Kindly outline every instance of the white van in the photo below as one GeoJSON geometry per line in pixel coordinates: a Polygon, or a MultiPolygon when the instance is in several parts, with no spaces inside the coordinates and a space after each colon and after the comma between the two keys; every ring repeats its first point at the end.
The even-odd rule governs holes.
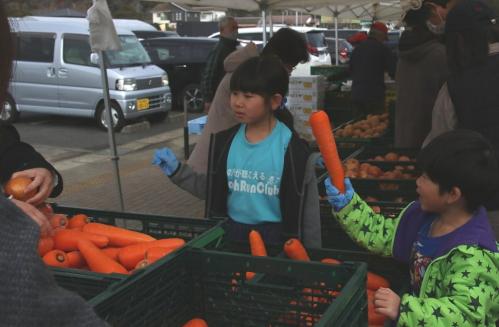
{"type": "MultiPolygon", "coordinates": [[[[82,19],[75,19],[69,22],[36,20],[36,17],[10,19],[16,48],[13,76],[6,103],[1,107],[0,118],[5,121],[13,121],[23,112],[32,112],[94,118],[101,127],[106,128],[100,68],[90,61],[89,29],[88,22],[82,19]]],[[[113,126],[117,131],[129,120],[141,117],[151,117],[163,119],[171,108],[171,94],[166,73],[158,67],[151,64],[148,54],[132,32],[126,29],[116,28],[124,49],[117,51],[109,51],[105,52],[113,116],[113,126]]]]}

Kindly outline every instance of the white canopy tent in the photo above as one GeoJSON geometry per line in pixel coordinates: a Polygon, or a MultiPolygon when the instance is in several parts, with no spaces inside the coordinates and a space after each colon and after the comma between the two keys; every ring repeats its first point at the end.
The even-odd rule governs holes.
{"type": "MultiPolygon", "coordinates": [[[[173,0],[156,0],[156,2],[174,2],[180,5],[184,4],[191,6],[207,6],[219,8],[232,9],[251,11],[261,11],[262,15],[262,31],[267,31],[266,21],[267,22],[266,16],[273,10],[285,9],[298,11],[315,15],[333,16],[335,18],[336,42],[336,51],[339,52],[337,31],[338,29],[338,18],[362,19],[381,20],[397,20],[401,18],[402,13],[407,7],[421,2],[421,0],[314,0],[173,0]]],[[[266,33],[263,33],[263,42],[266,43],[266,33]]],[[[336,64],[338,64],[338,53],[336,56],[336,64]]],[[[272,34],[272,27],[270,31],[272,34]]]]}

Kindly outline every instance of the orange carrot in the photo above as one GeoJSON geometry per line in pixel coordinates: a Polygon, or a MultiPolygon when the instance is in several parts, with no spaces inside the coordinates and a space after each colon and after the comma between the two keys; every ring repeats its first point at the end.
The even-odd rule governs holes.
{"type": "Polygon", "coordinates": [[[92,234],[70,229],[64,229],[56,231],[54,238],[54,248],[65,251],[72,251],[77,250],[77,246],[78,240],[85,239],[90,241],[94,243],[98,247],[102,248],[108,245],[109,241],[106,237],[99,235],[92,234]]]}
{"type": "Polygon", "coordinates": [[[337,265],[337,264],[341,264],[341,261],[335,259],[329,258],[325,258],[320,261],[323,263],[337,265]]]}
{"type": "Polygon", "coordinates": [[[87,215],[83,214],[77,214],[75,215],[69,219],[68,224],[68,228],[73,228],[82,227],[86,224],[90,222],[90,221],[87,215]]]}
{"type": "Polygon", "coordinates": [[[292,238],[287,241],[286,242],[284,246],[284,251],[288,257],[295,260],[310,261],[310,259],[306,251],[301,242],[297,239],[292,238]]]}
{"type": "Polygon", "coordinates": [[[256,274],[255,272],[246,272],[245,277],[247,281],[252,280],[256,274]]]}
{"type": "Polygon", "coordinates": [[[69,267],[69,263],[65,252],[58,250],[51,250],[44,255],[43,258],[44,263],[49,266],[67,268],[69,267]]]}
{"type": "Polygon", "coordinates": [[[344,179],[344,170],[340,159],[338,153],[333,133],[328,115],[323,111],[312,113],[309,120],[313,133],[318,145],[324,161],[325,165],[332,180],[333,185],[340,190],[341,194],[345,192],[344,179]]]}
{"type": "Polygon", "coordinates": [[[183,325],[183,327],[208,327],[208,325],[205,321],[205,320],[198,318],[194,318],[183,325]]]}
{"type": "Polygon", "coordinates": [[[38,243],[38,251],[40,255],[40,256],[44,257],[43,256],[54,248],[54,241],[52,237],[45,237],[40,239],[38,243]]]}
{"type": "Polygon", "coordinates": [[[121,249],[121,248],[108,247],[101,250],[112,259],[116,261],[118,261],[118,254],[121,249]]]}
{"type": "Polygon", "coordinates": [[[54,229],[66,228],[68,224],[68,220],[66,216],[61,214],[54,214],[49,220],[49,221],[51,225],[54,229]]]}
{"type": "Polygon", "coordinates": [[[69,264],[69,267],[74,268],[80,268],[86,265],[85,261],[83,257],[79,251],[74,251],[66,253],[69,264]]]}
{"type": "Polygon", "coordinates": [[[249,234],[249,242],[252,256],[267,256],[267,253],[264,242],[259,232],[255,230],[251,230],[249,234]]]}
{"type": "Polygon", "coordinates": [[[179,238],[171,238],[169,239],[163,239],[150,242],[146,242],[127,246],[121,249],[118,254],[118,258],[120,263],[126,268],[130,270],[134,268],[139,261],[145,258],[146,252],[149,249],[155,247],[161,247],[165,248],[176,249],[184,245],[185,241],[179,238]]]}
{"type": "Polygon", "coordinates": [[[169,247],[153,247],[146,250],[145,257],[150,264],[160,259],[174,251],[177,248],[169,247]]]}
{"type": "Polygon", "coordinates": [[[82,238],[77,242],[78,248],[91,270],[92,271],[102,273],[115,273],[128,274],[128,271],[121,265],[117,262],[111,259],[96,246],[91,242],[87,240],[82,238]]]}
{"type": "Polygon", "coordinates": [[[390,285],[387,279],[386,279],[381,276],[371,272],[367,272],[367,289],[369,289],[375,291],[379,289],[381,287],[388,288],[391,286],[390,285]]]}
{"type": "Polygon", "coordinates": [[[82,227],[84,232],[92,233],[108,237],[110,246],[114,246],[121,247],[143,242],[155,241],[156,239],[148,235],[139,232],[133,231],[118,227],[99,223],[89,223],[82,227]]]}

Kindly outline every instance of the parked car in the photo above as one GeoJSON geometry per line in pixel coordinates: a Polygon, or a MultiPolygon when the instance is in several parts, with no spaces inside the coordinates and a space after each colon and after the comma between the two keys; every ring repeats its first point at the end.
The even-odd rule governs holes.
{"type": "MultiPolygon", "coordinates": [[[[16,19],[12,22],[13,36],[16,45],[14,69],[7,99],[2,107],[1,120],[14,122],[22,112],[30,112],[94,118],[101,127],[108,128],[105,116],[100,68],[91,59],[91,51],[89,41],[89,28],[87,20],[65,22],[38,20],[33,17],[16,19]]],[[[115,131],[124,126],[127,120],[145,117],[165,118],[171,107],[171,95],[166,72],[152,64],[148,54],[132,32],[118,28],[117,30],[123,49],[119,51],[106,51],[107,72],[110,91],[113,121],[115,131]]]]}
{"type": "Polygon", "coordinates": [[[392,30],[388,32],[388,39],[385,43],[390,49],[393,53],[397,54],[398,52],[398,48],[399,40],[401,35],[401,31],[397,30],[392,30]]]}
{"type": "MultiPolygon", "coordinates": [[[[317,57],[319,56],[328,54],[324,33],[327,29],[321,28],[298,26],[274,25],[273,28],[274,33],[284,27],[288,27],[303,34],[307,42],[308,49],[310,54],[317,57]]],[[[254,27],[252,28],[239,28],[238,33],[238,41],[240,41],[242,45],[252,42],[261,48],[263,41],[263,27],[254,27]]],[[[219,31],[209,36],[211,38],[219,38],[219,31]]],[[[270,27],[267,27],[267,41],[270,37],[270,27]]]]}
{"type": "MultiPolygon", "coordinates": [[[[360,29],[338,29],[338,38],[347,40],[350,37],[360,32],[363,32],[367,34],[368,31],[360,29]]],[[[335,38],[336,34],[334,29],[330,29],[325,31],[324,32],[325,36],[331,38],[335,38]]]]}
{"type": "Polygon", "coordinates": [[[216,46],[218,40],[213,38],[197,37],[165,37],[143,40],[142,43],[149,54],[153,63],[166,71],[168,75],[170,88],[172,92],[172,101],[175,107],[179,108],[183,108],[184,100],[187,105],[188,112],[199,112],[203,110],[204,104],[200,86],[201,79],[209,52],[216,46]]]}
{"type": "MultiPolygon", "coordinates": [[[[338,62],[341,64],[348,64],[353,50],[353,46],[349,42],[344,39],[338,39],[339,53],[338,62]]],[[[326,42],[328,47],[328,51],[331,57],[331,64],[334,65],[336,64],[336,39],[332,38],[326,37],[326,42]]]]}

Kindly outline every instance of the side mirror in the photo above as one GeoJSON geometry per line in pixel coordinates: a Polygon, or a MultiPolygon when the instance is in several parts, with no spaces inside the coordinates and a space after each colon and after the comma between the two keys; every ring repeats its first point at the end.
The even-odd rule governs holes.
{"type": "Polygon", "coordinates": [[[91,53],[90,56],[90,62],[94,65],[99,65],[99,54],[97,53],[91,53]]]}

